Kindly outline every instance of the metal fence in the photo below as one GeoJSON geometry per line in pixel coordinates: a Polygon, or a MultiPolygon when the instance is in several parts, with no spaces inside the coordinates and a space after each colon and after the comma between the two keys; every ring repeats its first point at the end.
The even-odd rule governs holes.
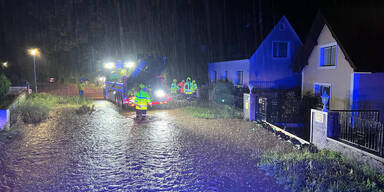
{"type": "Polygon", "coordinates": [[[339,120],[337,125],[340,131],[338,135],[338,139],[347,143],[357,146],[357,147],[380,156],[384,156],[384,125],[379,122],[379,111],[369,110],[370,111],[356,110],[337,110],[333,111],[337,114],[339,120]]]}

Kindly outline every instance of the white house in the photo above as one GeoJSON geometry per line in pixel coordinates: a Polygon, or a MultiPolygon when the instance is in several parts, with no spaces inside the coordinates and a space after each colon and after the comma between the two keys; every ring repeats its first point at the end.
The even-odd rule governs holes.
{"type": "Polygon", "coordinates": [[[236,85],[240,85],[247,86],[249,85],[249,68],[250,66],[249,59],[243,59],[241,60],[223,61],[219,62],[209,63],[208,67],[209,75],[209,79],[210,83],[214,83],[218,80],[227,80],[232,82],[236,85]]]}
{"type": "Polygon", "coordinates": [[[381,120],[383,120],[384,104],[384,63],[382,60],[383,51],[382,47],[384,39],[383,36],[384,32],[377,31],[378,23],[373,23],[369,16],[365,17],[355,12],[350,15],[344,12],[338,15],[328,16],[327,17],[320,13],[316,17],[303,48],[299,52],[295,61],[295,65],[302,73],[302,94],[309,92],[321,97],[324,91],[330,96],[328,107],[332,110],[380,110],[381,115],[381,120]]]}
{"type": "Polygon", "coordinates": [[[276,25],[272,26],[271,30],[257,47],[253,54],[240,60],[213,62],[208,64],[208,75],[210,83],[219,80],[228,80],[238,85],[251,86],[256,89],[289,89],[300,86],[300,73],[294,72],[291,66],[298,48],[302,46],[302,43],[298,36],[286,17],[284,15],[277,23],[276,25]]]}

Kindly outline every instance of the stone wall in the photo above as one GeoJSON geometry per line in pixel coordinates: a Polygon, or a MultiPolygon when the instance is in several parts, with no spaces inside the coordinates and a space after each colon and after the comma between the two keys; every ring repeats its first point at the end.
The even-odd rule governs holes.
{"type": "Polygon", "coordinates": [[[17,116],[15,113],[17,107],[20,103],[25,101],[27,97],[27,92],[25,91],[21,91],[23,92],[19,92],[18,95],[11,105],[9,105],[7,109],[2,110],[2,114],[1,121],[2,121],[1,125],[0,130],[4,129],[7,130],[17,121],[17,116]],[[3,118],[3,112],[5,116],[3,118]],[[4,121],[6,122],[3,122],[4,121]]]}
{"type": "Polygon", "coordinates": [[[346,144],[338,141],[331,138],[327,138],[326,141],[326,148],[332,150],[340,152],[348,158],[357,160],[360,162],[366,163],[378,171],[382,173],[384,173],[384,158],[380,157],[356,148],[346,144]]]}

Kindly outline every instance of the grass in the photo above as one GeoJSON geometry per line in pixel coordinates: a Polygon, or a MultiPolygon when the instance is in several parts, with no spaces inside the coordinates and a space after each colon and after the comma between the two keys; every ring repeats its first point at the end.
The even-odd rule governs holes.
{"type": "Polygon", "coordinates": [[[16,111],[16,114],[21,116],[21,119],[26,123],[37,123],[43,121],[49,117],[49,111],[60,108],[69,108],[67,107],[76,108],[86,108],[83,106],[89,106],[91,103],[91,101],[77,96],[73,97],[65,96],[57,96],[45,93],[40,93],[38,94],[33,94],[28,97],[24,102],[19,105],[16,111]]]}
{"type": "Polygon", "coordinates": [[[85,104],[86,105],[91,104],[91,101],[84,98],[82,98],[78,96],[57,96],[45,93],[41,93],[37,94],[33,94],[28,97],[26,102],[29,103],[35,104],[47,107],[51,109],[59,107],[70,107],[72,106],[77,107],[77,106],[85,104]]]}
{"type": "Polygon", "coordinates": [[[232,107],[226,105],[218,104],[204,104],[202,105],[188,106],[181,108],[184,112],[190,113],[193,117],[209,119],[226,118],[242,118],[243,115],[242,112],[232,107]]]}
{"type": "Polygon", "coordinates": [[[263,155],[259,166],[268,172],[266,173],[273,175],[281,183],[287,185],[292,191],[383,191],[384,187],[384,175],[377,173],[367,165],[358,163],[347,159],[339,153],[327,150],[322,150],[316,153],[309,152],[308,150],[303,150],[298,153],[292,153],[280,154],[274,153],[263,155]]]}

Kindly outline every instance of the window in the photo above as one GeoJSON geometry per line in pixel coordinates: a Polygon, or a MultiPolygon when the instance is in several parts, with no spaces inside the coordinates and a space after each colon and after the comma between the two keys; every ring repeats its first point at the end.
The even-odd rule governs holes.
{"type": "Polygon", "coordinates": [[[286,58],[288,55],[288,42],[273,42],[273,57],[276,58],[286,58]]]}
{"type": "Polygon", "coordinates": [[[237,77],[236,81],[237,85],[243,85],[243,71],[237,71],[236,75],[237,77]]]}
{"type": "Polygon", "coordinates": [[[279,30],[281,31],[285,31],[286,29],[286,25],[283,23],[282,22],[279,26],[279,30]]]}
{"type": "Polygon", "coordinates": [[[336,45],[331,45],[333,46],[328,46],[320,48],[320,65],[321,67],[332,66],[336,66],[336,45]]]}
{"type": "Polygon", "coordinates": [[[216,82],[217,78],[217,72],[215,71],[213,71],[212,77],[213,75],[212,82],[216,82]]]}
{"type": "Polygon", "coordinates": [[[225,71],[224,74],[224,80],[227,81],[228,81],[228,71],[225,71]]]}
{"type": "Polygon", "coordinates": [[[327,84],[321,84],[315,83],[314,86],[314,92],[316,97],[320,97],[320,101],[321,99],[321,97],[325,91],[329,97],[329,99],[327,105],[327,109],[331,109],[328,107],[330,106],[331,94],[331,85],[327,84]]]}

